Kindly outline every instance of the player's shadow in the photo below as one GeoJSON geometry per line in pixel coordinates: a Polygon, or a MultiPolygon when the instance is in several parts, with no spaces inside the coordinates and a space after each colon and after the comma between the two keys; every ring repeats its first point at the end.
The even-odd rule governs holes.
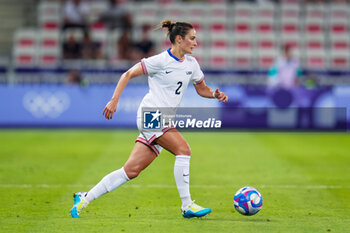
{"type": "Polygon", "coordinates": [[[258,223],[265,222],[274,222],[277,220],[272,220],[269,218],[257,218],[253,216],[241,216],[243,215],[238,216],[234,214],[232,214],[232,218],[219,218],[221,217],[216,218],[215,216],[211,215],[200,218],[193,218],[190,220],[205,221],[211,221],[230,222],[240,222],[244,223],[251,222],[249,223],[260,222],[258,223]]]}
{"type": "Polygon", "coordinates": [[[264,219],[258,218],[260,219],[255,218],[245,217],[239,219],[235,218],[230,219],[214,218],[208,217],[206,218],[201,218],[197,220],[200,221],[212,221],[229,222],[261,222],[273,222],[272,220],[268,219],[264,219]]]}

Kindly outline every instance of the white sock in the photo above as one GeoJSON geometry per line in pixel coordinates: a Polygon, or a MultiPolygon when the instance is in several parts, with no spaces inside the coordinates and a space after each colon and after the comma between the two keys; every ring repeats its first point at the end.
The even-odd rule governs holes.
{"type": "Polygon", "coordinates": [[[96,185],[87,193],[86,198],[87,201],[90,202],[96,199],[106,193],[112,191],[120,186],[130,180],[125,172],[124,168],[123,167],[118,170],[114,171],[107,175],[96,185]]]}
{"type": "Polygon", "coordinates": [[[186,155],[177,155],[175,160],[174,169],[174,175],[176,183],[182,203],[182,207],[185,207],[191,203],[191,197],[189,189],[189,172],[190,160],[190,156],[186,155]]]}

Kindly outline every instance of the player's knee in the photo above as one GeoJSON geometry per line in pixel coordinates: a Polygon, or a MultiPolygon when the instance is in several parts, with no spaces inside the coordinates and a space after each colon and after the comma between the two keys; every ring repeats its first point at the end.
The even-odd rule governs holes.
{"type": "Polygon", "coordinates": [[[129,179],[133,179],[137,177],[140,173],[141,171],[142,170],[137,167],[133,167],[131,168],[124,168],[125,172],[129,179]]]}

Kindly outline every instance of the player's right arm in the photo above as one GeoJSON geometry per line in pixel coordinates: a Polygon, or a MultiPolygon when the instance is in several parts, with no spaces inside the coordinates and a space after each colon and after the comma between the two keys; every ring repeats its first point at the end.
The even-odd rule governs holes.
{"type": "Polygon", "coordinates": [[[128,83],[130,79],[144,74],[140,61],[127,71],[121,75],[120,80],[119,80],[112,97],[110,101],[108,102],[103,111],[103,115],[108,119],[112,119],[114,112],[116,112],[118,102],[121,94],[124,89],[128,83]]]}

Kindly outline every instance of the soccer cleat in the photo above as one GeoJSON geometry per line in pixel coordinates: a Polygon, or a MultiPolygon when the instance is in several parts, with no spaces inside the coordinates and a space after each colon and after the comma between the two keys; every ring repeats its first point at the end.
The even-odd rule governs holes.
{"type": "Polygon", "coordinates": [[[206,215],[211,212],[211,209],[209,208],[204,208],[194,203],[194,201],[192,201],[192,203],[187,206],[188,207],[182,208],[183,217],[186,218],[198,217],[202,217],[206,215]]]}
{"type": "Polygon", "coordinates": [[[72,217],[75,218],[79,218],[80,213],[84,208],[88,206],[89,202],[86,201],[85,197],[87,193],[85,192],[77,192],[79,193],[74,193],[73,196],[74,204],[71,210],[70,211],[72,217]]]}

